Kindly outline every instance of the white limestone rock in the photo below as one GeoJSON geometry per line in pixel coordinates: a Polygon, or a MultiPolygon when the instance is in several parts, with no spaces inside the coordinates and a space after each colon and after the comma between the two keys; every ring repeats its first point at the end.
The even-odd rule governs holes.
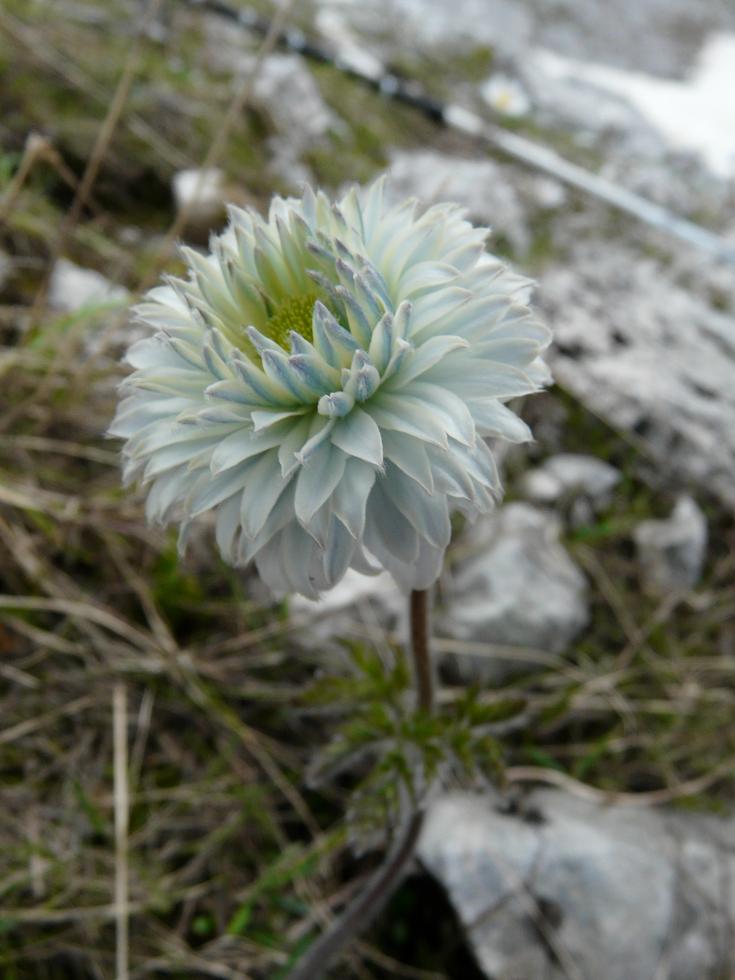
{"type": "Polygon", "coordinates": [[[266,60],[257,76],[254,89],[254,101],[267,110],[280,134],[301,149],[305,149],[323,139],[329,131],[339,127],[339,122],[323,100],[317,84],[303,59],[292,54],[273,54],[266,60]]]}
{"type": "Polygon", "coordinates": [[[525,472],[521,482],[521,490],[532,503],[544,506],[560,506],[568,511],[571,524],[577,527],[592,520],[595,513],[609,506],[612,501],[614,490],[621,478],[621,473],[613,466],[598,458],[582,454],[560,453],[549,458],[540,466],[525,472]]]}
{"type": "Polygon", "coordinates": [[[644,442],[648,455],[654,459],[662,483],[675,486],[683,481],[699,483],[730,507],[735,507],[735,339],[732,315],[712,306],[705,294],[706,283],[700,288],[628,244],[586,240],[561,262],[548,266],[542,275],[537,299],[556,337],[550,355],[553,376],[592,411],[620,430],[631,431],[644,442]]]}
{"type": "Polygon", "coordinates": [[[735,873],[735,821],[703,815],[593,803],[555,790],[535,790],[517,811],[509,811],[495,793],[482,796],[456,793],[440,797],[429,810],[419,846],[421,863],[443,884],[464,928],[478,963],[489,978],[525,978],[536,980],[625,980],[666,975],[667,980],[715,980],[730,973],[735,904],[729,884],[735,873]]]}
{"type": "Polygon", "coordinates": [[[113,307],[122,306],[129,300],[129,293],[125,288],[113,284],[104,276],[95,270],[83,268],[64,258],[60,258],[55,264],[49,286],[48,299],[49,305],[59,312],[72,313],[86,307],[104,306],[108,304],[113,307]]]}
{"type": "Polygon", "coordinates": [[[647,520],[640,523],[633,532],[644,581],[648,589],[655,594],[663,595],[695,587],[701,578],[706,548],[708,533],[706,518],[696,502],[690,496],[681,496],[677,502],[670,517],[665,520],[647,520]]]}
{"type": "Polygon", "coordinates": [[[341,581],[318,600],[311,600],[299,595],[293,595],[289,601],[289,616],[300,625],[297,635],[298,642],[308,648],[319,649],[341,637],[346,637],[357,625],[362,631],[374,629],[381,631],[396,629],[403,630],[406,613],[406,600],[387,571],[375,576],[364,575],[350,568],[341,581]]]}
{"type": "Polygon", "coordinates": [[[172,190],[177,213],[186,215],[186,224],[199,229],[208,230],[213,229],[222,223],[226,212],[227,193],[224,172],[218,168],[191,168],[176,172],[172,179],[172,190]]]}
{"type": "MultiPolygon", "coordinates": [[[[446,637],[479,644],[505,645],[557,654],[566,650],[588,621],[587,582],[559,541],[560,524],[556,516],[523,503],[511,503],[471,528],[472,551],[453,569],[445,591],[445,606],[437,615],[437,632],[446,637]]],[[[469,680],[497,681],[509,672],[515,672],[524,666],[524,661],[508,662],[473,654],[457,654],[455,664],[460,677],[469,680]]]]}

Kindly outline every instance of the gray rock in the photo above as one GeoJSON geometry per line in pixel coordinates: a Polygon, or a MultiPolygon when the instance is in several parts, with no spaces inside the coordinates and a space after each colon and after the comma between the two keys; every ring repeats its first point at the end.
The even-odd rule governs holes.
{"type": "Polygon", "coordinates": [[[356,0],[317,0],[319,8],[334,11],[374,44],[379,43],[388,53],[425,46],[454,50],[474,46],[489,46],[500,60],[525,53],[531,43],[574,58],[582,57],[595,61],[672,78],[681,77],[693,61],[704,38],[712,31],[735,31],[735,7],[719,0],[654,0],[618,0],[613,4],[586,3],[574,0],[499,0],[489,9],[486,0],[372,0],[371,4],[356,0]]]}
{"type": "Polygon", "coordinates": [[[692,497],[684,496],[678,499],[670,518],[663,520],[645,520],[634,529],[634,536],[645,584],[651,592],[662,595],[695,587],[701,577],[708,535],[706,518],[692,497]]]}
{"type": "Polygon", "coordinates": [[[697,482],[735,508],[735,386],[731,383],[735,369],[735,333],[732,316],[713,307],[706,295],[700,295],[680,274],[624,243],[585,241],[584,247],[574,248],[564,263],[546,267],[537,297],[555,334],[555,345],[550,354],[554,377],[593,411],[615,427],[635,433],[645,444],[648,453],[655,461],[662,480],[675,485],[683,480],[697,482]]]}
{"type": "Polygon", "coordinates": [[[311,179],[311,172],[301,159],[306,151],[322,142],[330,131],[336,132],[344,127],[343,121],[333,114],[322,99],[319,89],[304,60],[294,55],[271,55],[265,62],[257,76],[253,93],[254,102],[267,112],[277,131],[268,141],[271,154],[270,171],[293,186],[311,179]]]}
{"type": "Polygon", "coordinates": [[[48,301],[53,308],[61,312],[72,313],[85,307],[102,306],[108,304],[115,306],[123,305],[129,300],[129,293],[125,288],[113,284],[99,272],[81,267],[66,259],[60,258],[55,264],[49,286],[48,301]]]}
{"type": "Polygon", "coordinates": [[[506,237],[517,251],[523,252],[527,250],[530,238],[523,206],[515,189],[499,165],[488,159],[476,159],[457,157],[437,152],[425,151],[421,152],[400,152],[393,155],[389,170],[390,179],[385,192],[395,202],[415,195],[426,206],[441,201],[454,201],[467,209],[469,219],[476,223],[488,224],[493,232],[506,237]]]}
{"type": "Polygon", "coordinates": [[[201,169],[192,168],[176,172],[172,179],[172,190],[177,211],[180,215],[185,212],[187,225],[194,228],[209,231],[221,223],[225,216],[227,197],[224,173],[218,168],[201,169]]]}
{"type": "Polygon", "coordinates": [[[645,980],[656,977],[672,980],[712,980],[731,975],[735,908],[731,884],[735,869],[735,820],[622,806],[605,806],[556,791],[534,790],[518,813],[502,812],[499,797],[452,793],[437,800],[430,809],[419,846],[420,860],[445,887],[471,942],[478,963],[491,980],[566,980],[645,980]]]}
{"type": "Polygon", "coordinates": [[[254,100],[268,111],[279,133],[303,150],[322,139],[330,130],[339,126],[338,120],[324,102],[314,79],[303,59],[293,55],[270,55],[264,63],[256,79],[254,90],[254,100]]]}
{"type": "Polygon", "coordinates": [[[572,525],[578,526],[591,520],[595,512],[610,506],[614,489],[621,479],[620,471],[602,460],[582,454],[561,453],[547,459],[542,465],[526,472],[521,483],[521,490],[528,499],[539,505],[563,505],[569,508],[572,525]]]}
{"type": "Polygon", "coordinates": [[[566,186],[553,178],[540,176],[531,178],[528,182],[528,196],[533,206],[542,212],[551,212],[560,210],[567,204],[569,195],[566,186]]]}
{"type": "MultiPolygon", "coordinates": [[[[320,143],[330,131],[338,132],[344,128],[344,122],[331,111],[324,101],[306,61],[295,54],[270,54],[256,72],[251,102],[267,115],[275,130],[274,135],[267,141],[271,153],[270,168],[272,173],[293,186],[312,179],[311,172],[301,159],[305,151],[320,143]]],[[[216,16],[203,16],[202,21],[204,29],[203,57],[210,70],[248,77],[255,69],[256,53],[251,36],[237,25],[216,16]]]]}
{"type": "Polygon", "coordinates": [[[298,640],[304,647],[316,649],[323,648],[336,638],[348,636],[356,626],[366,629],[377,629],[381,632],[390,629],[403,629],[407,606],[406,600],[388,573],[383,572],[376,576],[364,575],[350,568],[341,581],[318,600],[311,600],[299,595],[292,596],[289,601],[289,614],[293,620],[299,623],[298,640]]]}
{"type": "Polygon", "coordinates": [[[529,42],[532,24],[531,14],[514,0],[495,0],[492,17],[488,15],[486,0],[463,0],[449,5],[445,0],[374,0],[370,4],[357,0],[319,0],[319,7],[329,11],[333,15],[338,14],[349,27],[370,38],[372,44],[381,47],[383,56],[389,58],[402,49],[439,48],[466,51],[468,45],[489,47],[506,55],[519,54],[529,42]]]}
{"type": "MultiPolygon", "coordinates": [[[[586,624],[588,617],[586,580],[559,541],[560,524],[555,516],[524,503],[510,503],[471,529],[472,551],[454,569],[446,590],[446,605],[437,618],[437,633],[457,640],[483,644],[517,646],[553,653],[562,652],[586,624]]],[[[501,661],[475,654],[461,654],[456,661],[458,673],[467,680],[496,680],[506,673],[520,669],[524,661],[501,661]]]]}
{"type": "MultiPolygon", "coordinates": [[[[599,64],[566,59],[548,50],[533,49],[519,64],[519,70],[532,97],[538,121],[547,126],[571,129],[577,143],[596,147],[605,157],[599,173],[635,192],[684,214],[695,212],[715,219],[728,206],[732,168],[729,118],[717,114],[724,111],[714,94],[717,82],[664,82],[646,73],[630,73],[599,64]],[[682,131],[677,120],[687,112],[696,114],[699,126],[682,131]]],[[[718,56],[725,64],[731,56],[729,50],[718,56]]],[[[721,85],[726,89],[728,84],[723,78],[721,85]]]]}
{"type": "Polygon", "coordinates": [[[630,133],[636,132],[640,145],[661,146],[653,130],[624,97],[605,90],[573,74],[573,64],[550,51],[542,49],[533,49],[518,63],[524,82],[531,95],[535,107],[549,121],[596,135],[630,133]]]}
{"type": "Polygon", "coordinates": [[[239,75],[251,71],[257,41],[237,23],[216,15],[203,14],[197,13],[197,25],[202,34],[200,56],[208,71],[216,74],[239,75]]]}

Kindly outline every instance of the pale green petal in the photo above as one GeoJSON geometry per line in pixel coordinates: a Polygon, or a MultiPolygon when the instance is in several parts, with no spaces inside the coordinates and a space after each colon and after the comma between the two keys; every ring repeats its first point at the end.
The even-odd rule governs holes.
{"type": "Polygon", "coordinates": [[[468,400],[468,407],[481,434],[499,437],[515,443],[531,441],[533,437],[529,427],[516,415],[500,402],[494,399],[468,400]]]}
{"type": "Polygon", "coordinates": [[[419,546],[419,536],[407,519],[386,494],[382,480],[378,480],[374,486],[368,501],[365,534],[365,542],[369,551],[384,562],[386,554],[403,562],[412,562],[417,558],[419,546]]]}
{"type": "Polygon", "coordinates": [[[244,428],[234,432],[219,441],[211,456],[210,464],[211,472],[215,475],[265,451],[280,445],[290,426],[281,424],[261,432],[255,433],[251,430],[244,428]]]}
{"type": "Polygon", "coordinates": [[[240,495],[236,493],[218,507],[216,526],[216,540],[220,553],[225,561],[232,564],[236,558],[237,535],[240,528],[240,495]]]}
{"type": "Polygon", "coordinates": [[[430,339],[414,350],[406,359],[402,367],[391,380],[389,388],[395,390],[404,387],[418,378],[444,359],[446,355],[456,350],[469,347],[468,342],[459,336],[438,336],[430,339]]]}
{"type": "Polygon", "coordinates": [[[436,446],[446,446],[446,434],[440,423],[436,421],[424,406],[417,406],[401,396],[379,392],[364,408],[381,429],[392,430],[414,436],[436,446]]]}
{"type": "Polygon", "coordinates": [[[355,540],[341,521],[333,519],[330,524],[323,560],[324,574],[329,586],[336,584],[343,576],[349,567],[355,547],[355,540]]]}
{"type": "Polygon", "coordinates": [[[255,538],[262,529],[273,507],[288,484],[282,476],[277,452],[271,450],[243,465],[250,466],[241,499],[241,522],[245,535],[250,538],[255,538]]]}
{"type": "Polygon", "coordinates": [[[414,437],[392,431],[387,430],[382,433],[382,439],[384,455],[408,476],[430,494],[434,489],[434,482],[431,463],[423,441],[414,437]]]}
{"type": "Polygon", "coordinates": [[[346,456],[340,449],[332,447],[329,442],[325,442],[302,467],[297,477],[295,504],[296,518],[306,526],[315,513],[330,496],[340,481],[345,468],[346,456]]]}
{"type": "Polygon", "coordinates": [[[347,460],[342,479],[335,490],[333,503],[334,513],[344,524],[355,539],[359,540],[363,534],[365,523],[366,504],[376,477],[376,470],[372,466],[356,459],[352,458],[347,460]]]}
{"type": "Polygon", "coordinates": [[[222,502],[235,493],[242,490],[256,464],[254,460],[250,459],[223,473],[207,479],[189,502],[189,512],[191,516],[195,517],[222,502]]]}
{"type": "Polygon", "coordinates": [[[334,426],[331,435],[331,443],[351,456],[361,459],[376,466],[381,466],[383,461],[383,449],[380,429],[370,415],[355,406],[349,413],[334,426]]]}

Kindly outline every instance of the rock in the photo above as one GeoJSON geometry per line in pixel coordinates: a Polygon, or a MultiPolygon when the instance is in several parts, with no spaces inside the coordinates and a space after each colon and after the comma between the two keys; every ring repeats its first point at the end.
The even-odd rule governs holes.
{"type": "MultiPolygon", "coordinates": [[[[560,525],[557,517],[524,503],[510,503],[472,528],[472,553],[454,569],[447,588],[446,605],[437,618],[437,633],[458,640],[491,645],[509,645],[556,653],[564,651],[588,621],[587,586],[585,578],[559,542],[560,525]]],[[[462,679],[494,681],[525,666],[523,658],[509,664],[475,654],[461,654],[456,658],[456,667],[462,679]]]]}
{"type": "MultiPolygon", "coordinates": [[[[269,54],[255,74],[251,103],[268,117],[276,132],[267,140],[271,156],[268,170],[291,186],[313,179],[310,171],[301,158],[305,152],[321,142],[331,132],[339,132],[345,128],[344,122],[327,106],[305,59],[294,54],[269,54]]],[[[254,70],[257,56],[250,35],[237,25],[216,16],[204,16],[202,20],[205,38],[204,59],[210,70],[248,77],[254,70]]]]}
{"type": "Polygon", "coordinates": [[[469,219],[476,223],[487,223],[495,235],[504,235],[518,252],[526,252],[530,239],[524,210],[513,184],[507,177],[502,167],[491,160],[464,158],[431,151],[399,152],[392,157],[386,193],[391,201],[397,202],[414,195],[425,205],[443,201],[453,201],[467,208],[469,219]]]}
{"type": "Polygon", "coordinates": [[[241,25],[226,18],[204,11],[195,13],[197,30],[201,33],[201,44],[199,56],[207,71],[215,74],[238,75],[246,74],[251,71],[257,46],[257,39],[247,31],[243,30],[241,25]]]}
{"type": "Polygon", "coordinates": [[[359,33],[370,36],[372,43],[380,45],[384,57],[390,59],[400,50],[438,47],[466,51],[468,45],[489,47],[506,55],[520,54],[530,39],[532,19],[529,11],[513,0],[496,0],[493,10],[493,16],[489,16],[485,0],[462,0],[448,5],[445,0],[374,0],[370,4],[353,0],[319,0],[320,7],[338,14],[348,25],[359,33]]]}
{"type": "Polygon", "coordinates": [[[176,209],[179,214],[186,213],[186,223],[188,227],[207,232],[221,224],[225,216],[227,196],[224,174],[219,168],[200,169],[193,168],[176,172],[172,179],[172,188],[176,209]]]}
{"type": "Polygon", "coordinates": [[[321,648],[338,638],[345,638],[356,625],[366,628],[377,628],[382,631],[401,628],[406,615],[406,600],[388,573],[383,572],[376,576],[364,575],[350,568],[341,581],[318,600],[311,600],[299,595],[292,596],[289,601],[289,615],[300,624],[297,640],[307,648],[321,648]]]}
{"type": "Polygon", "coordinates": [[[732,316],[717,309],[685,279],[686,271],[678,273],[626,243],[585,241],[584,246],[573,246],[565,262],[545,268],[537,297],[556,338],[550,356],[554,377],[590,409],[617,428],[635,433],[644,443],[666,485],[695,481],[717,495],[725,504],[735,508],[735,387],[732,383],[735,366],[735,337],[732,316]]]}
{"type": "Polygon", "coordinates": [[[565,504],[569,506],[573,525],[578,526],[589,521],[596,512],[610,505],[613,491],[621,478],[619,470],[598,458],[579,454],[561,453],[547,459],[542,465],[527,472],[522,479],[521,488],[526,497],[534,503],[541,505],[565,504]]]}
{"type": "Polygon", "coordinates": [[[712,980],[731,975],[731,939],[735,925],[735,900],[727,884],[735,873],[735,821],[703,815],[599,804],[554,790],[535,790],[516,813],[506,810],[497,795],[450,794],[436,800],[429,810],[419,845],[421,863],[443,884],[466,932],[480,968],[493,980],[629,980],[663,976],[670,980],[712,980]]]}
{"type": "Polygon", "coordinates": [[[641,114],[621,94],[602,90],[581,73],[574,70],[576,63],[549,50],[537,48],[531,50],[519,65],[524,83],[536,108],[552,122],[595,134],[613,133],[648,132],[651,138],[655,139],[654,130],[645,123],[641,114]]]}
{"type": "Polygon", "coordinates": [[[331,130],[339,127],[339,122],[323,101],[318,87],[303,59],[295,55],[269,55],[257,76],[253,94],[255,102],[265,108],[280,134],[301,150],[317,143],[331,130]]]}
{"type": "Polygon", "coordinates": [[[304,153],[322,142],[329,133],[344,129],[344,123],[332,113],[323,100],[318,87],[304,60],[296,55],[271,55],[264,63],[256,79],[252,100],[268,114],[276,129],[276,134],[268,140],[271,155],[270,170],[277,176],[292,186],[311,180],[310,170],[301,159],[304,153]]]}
{"type": "Polygon", "coordinates": [[[669,520],[645,520],[634,529],[634,536],[644,581],[649,591],[661,595],[692,588],[697,585],[701,577],[708,535],[706,519],[700,508],[691,497],[683,496],[677,502],[669,520]]]}
{"type": "Polygon", "coordinates": [[[658,78],[645,72],[624,70],[600,64],[564,58],[547,52],[537,52],[535,56],[542,61],[541,70],[557,79],[564,79],[575,88],[590,86],[597,92],[598,102],[603,106],[611,104],[609,94],[617,95],[638,112],[672,147],[699,155],[715,175],[728,179],[735,175],[735,103],[727,95],[735,85],[735,34],[713,34],[703,46],[687,79],[682,81],[658,78]],[[689,126],[681,127],[682,117],[690,120],[689,126]]]}
{"type": "Polygon", "coordinates": [[[544,212],[557,211],[567,204],[568,194],[564,184],[554,179],[540,176],[530,179],[529,184],[529,196],[534,206],[544,212]]]}
{"type": "Polygon", "coordinates": [[[683,77],[708,33],[718,31],[735,32],[735,7],[718,0],[658,0],[619,0],[614,4],[583,3],[578,0],[556,0],[552,7],[547,0],[500,0],[493,4],[491,17],[485,0],[378,0],[317,0],[319,9],[334,10],[373,46],[380,44],[386,55],[427,46],[452,51],[484,46],[491,48],[497,61],[516,57],[520,65],[531,43],[576,59],[582,51],[590,60],[672,78],[683,77]]]}
{"type": "Polygon", "coordinates": [[[81,267],[66,259],[60,258],[55,264],[49,286],[48,301],[50,306],[60,312],[70,313],[86,307],[103,306],[108,304],[114,307],[122,306],[129,301],[129,292],[124,288],[113,284],[99,272],[81,267]]]}

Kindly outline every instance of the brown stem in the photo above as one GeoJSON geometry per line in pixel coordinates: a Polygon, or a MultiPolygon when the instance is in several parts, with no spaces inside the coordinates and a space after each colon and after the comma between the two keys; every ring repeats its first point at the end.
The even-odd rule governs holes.
{"type": "MultiPolygon", "coordinates": [[[[365,931],[384,907],[400,880],[404,869],[413,857],[423,822],[423,810],[419,808],[413,811],[382,864],[364,888],[325,932],[305,953],[288,976],[288,980],[316,980],[324,976],[330,965],[356,936],[365,931]]],[[[410,620],[411,642],[416,682],[418,707],[429,712],[433,710],[433,678],[429,652],[428,591],[413,591],[410,598],[410,620]]]]}
{"type": "Polygon", "coordinates": [[[411,642],[416,682],[418,706],[423,710],[429,712],[433,711],[434,691],[433,676],[429,648],[429,590],[416,590],[411,593],[410,600],[410,620],[411,642]]]}

